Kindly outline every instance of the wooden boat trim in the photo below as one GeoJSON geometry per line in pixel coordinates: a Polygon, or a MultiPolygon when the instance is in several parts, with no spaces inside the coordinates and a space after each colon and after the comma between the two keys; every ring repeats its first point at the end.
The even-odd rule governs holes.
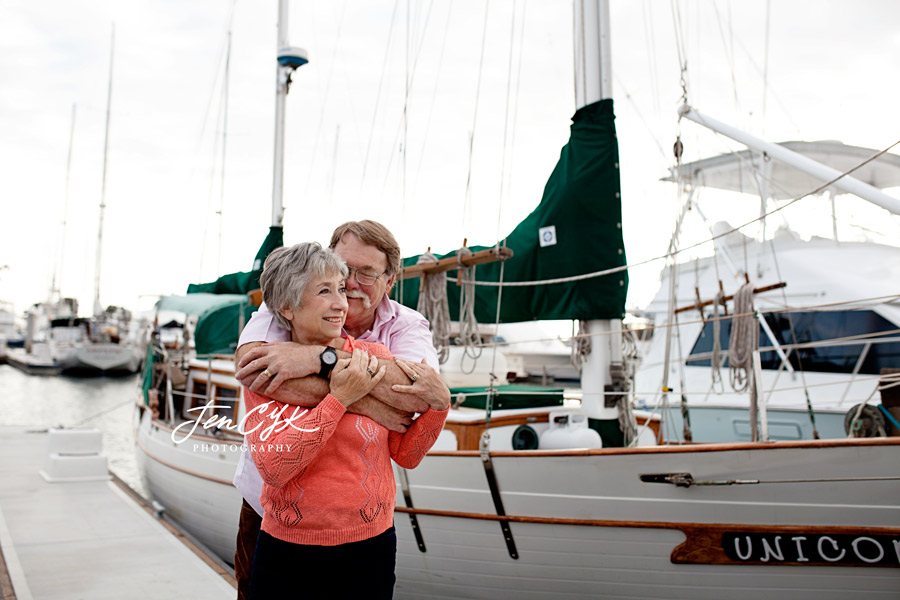
{"type": "MultiPolygon", "coordinates": [[[[443,430],[450,430],[456,437],[458,451],[477,451],[480,447],[480,440],[487,424],[486,418],[469,421],[456,421],[446,420],[443,430]]],[[[491,429],[505,426],[526,425],[549,422],[550,413],[555,410],[564,410],[564,407],[546,407],[546,412],[511,414],[499,414],[490,420],[491,429]]],[[[658,417],[649,419],[649,428],[658,442],[660,439],[660,422],[658,417]]],[[[636,419],[639,426],[646,425],[648,417],[641,416],[636,419]]],[[[522,451],[516,451],[517,454],[522,451]]]]}
{"type": "Polygon", "coordinates": [[[147,447],[138,438],[137,441],[138,446],[143,450],[147,457],[165,466],[177,471],[196,477],[224,485],[233,486],[233,482],[210,476],[178,466],[170,462],[160,458],[151,453],[147,447]]]}
{"type": "Polygon", "coordinates": [[[495,247],[464,255],[456,255],[444,258],[432,263],[423,263],[404,267],[399,275],[401,279],[415,278],[424,275],[441,273],[450,270],[458,270],[460,266],[467,267],[493,262],[506,260],[512,257],[514,253],[509,247],[495,247]]]}
{"type": "Polygon", "coordinates": [[[209,369],[209,368],[197,365],[190,365],[189,368],[190,373],[196,378],[198,378],[199,374],[206,375],[211,374],[224,375],[233,377],[236,374],[234,369],[215,368],[209,369]]]}
{"type": "MultiPolygon", "coordinates": [[[[890,438],[864,438],[817,440],[801,440],[766,442],[712,443],[704,443],[680,445],[626,448],[544,450],[494,451],[489,454],[494,457],[524,457],[522,458],[639,454],[678,453],[717,452],[753,450],[773,450],[793,448],[810,449],[869,446],[900,446],[900,436],[890,438]]],[[[480,452],[472,450],[460,450],[456,451],[431,451],[428,456],[457,456],[478,457],[480,452]]]]}
{"type": "MultiPolygon", "coordinates": [[[[686,537],[685,541],[674,548],[670,556],[671,562],[681,564],[813,566],[829,566],[900,567],[900,528],[888,527],[844,526],[767,525],[710,523],[686,523],[618,520],[581,519],[488,514],[403,507],[397,506],[395,512],[413,515],[519,523],[615,528],[665,529],[681,531],[686,537]],[[764,560],[753,559],[737,560],[726,551],[723,539],[726,534],[746,536],[766,536],[770,539],[781,537],[804,541],[815,536],[833,541],[834,548],[838,548],[838,539],[831,536],[851,536],[876,542],[876,536],[883,545],[894,546],[884,553],[885,562],[874,563],[864,560],[848,560],[843,562],[826,560],[813,560],[800,553],[800,560],[784,560],[784,552],[780,551],[783,560],[778,560],[767,554],[764,560]],[[895,556],[889,556],[892,549],[895,556]]],[[[800,542],[794,541],[798,548],[800,542]]]]}

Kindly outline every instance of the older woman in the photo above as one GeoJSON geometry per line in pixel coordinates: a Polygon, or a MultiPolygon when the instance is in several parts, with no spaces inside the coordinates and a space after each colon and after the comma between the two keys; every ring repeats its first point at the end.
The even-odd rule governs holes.
{"type": "Polygon", "coordinates": [[[275,250],[267,258],[261,280],[264,298],[278,323],[291,330],[294,343],[330,346],[353,354],[338,361],[330,374],[330,392],[315,408],[308,410],[275,402],[244,388],[248,414],[245,426],[251,451],[264,482],[261,500],[265,512],[251,572],[251,598],[301,597],[306,598],[390,598],[393,592],[396,540],[392,523],[396,490],[391,459],[404,468],[415,468],[438,437],[447,413],[446,406],[435,406],[418,417],[405,434],[390,432],[367,417],[345,412],[348,406],[365,396],[384,377],[385,366],[378,363],[392,358],[384,346],[341,337],[348,306],[344,285],[349,270],[337,255],[313,242],[275,250]]]}

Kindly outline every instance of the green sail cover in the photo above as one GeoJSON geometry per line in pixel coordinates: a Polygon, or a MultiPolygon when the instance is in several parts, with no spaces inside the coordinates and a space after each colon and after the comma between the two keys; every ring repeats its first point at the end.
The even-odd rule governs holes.
{"type": "Polygon", "coordinates": [[[194,333],[196,352],[198,356],[212,354],[233,354],[236,350],[240,334],[244,326],[250,319],[252,313],[256,311],[257,307],[251,304],[247,296],[242,296],[238,301],[213,307],[200,314],[194,333]]]}
{"type": "Polygon", "coordinates": [[[236,348],[240,332],[256,308],[249,301],[247,293],[260,288],[259,281],[264,261],[271,251],[283,245],[283,227],[272,225],[254,260],[253,269],[249,272],[238,272],[224,275],[213,282],[201,284],[190,284],[187,291],[188,297],[181,300],[169,299],[170,303],[184,305],[185,312],[199,315],[198,321],[194,334],[197,355],[233,353],[236,348]],[[188,311],[193,296],[199,299],[193,303],[201,308],[192,307],[188,311]]]}
{"type": "MultiPolygon", "coordinates": [[[[622,232],[618,149],[614,121],[612,99],[597,102],[579,109],[573,116],[569,143],[562,149],[557,165],[546,184],[540,205],[506,238],[506,244],[515,254],[503,266],[503,282],[547,280],[597,272],[626,264],[622,232]],[[553,234],[547,227],[555,227],[555,242],[541,247],[540,235],[553,242],[553,234]]],[[[628,278],[625,270],[604,276],[560,284],[503,288],[499,322],[519,322],[533,320],[571,319],[583,320],[620,318],[624,315],[628,278]]],[[[491,323],[496,321],[497,287],[476,286],[475,316],[480,323],[491,323]]],[[[480,281],[500,281],[501,263],[491,263],[475,267],[476,279],[480,281]]],[[[413,308],[417,305],[419,286],[416,279],[402,285],[402,303],[413,308]]],[[[451,319],[459,318],[460,289],[455,282],[447,282],[451,319]]],[[[416,264],[416,256],[403,260],[407,266],[416,264]]],[[[474,252],[488,247],[471,247],[474,252]]],[[[452,252],[437,258],[456,255],[452,252]]],[[[394,292],[400,293],[398,283],[394,292]]]]}
{"type": "Polygon", "coordinates": [[[187,293],[244,294],[260,288],[259,281],[264,260],[272,250],[283,245],[283,228],[279,226],[272,226],[267,236],[256,255],[253,265],[253,269],[249,272],[239,272],[223,275],[213,282],[198,284],[189,284],[187,293]]]}

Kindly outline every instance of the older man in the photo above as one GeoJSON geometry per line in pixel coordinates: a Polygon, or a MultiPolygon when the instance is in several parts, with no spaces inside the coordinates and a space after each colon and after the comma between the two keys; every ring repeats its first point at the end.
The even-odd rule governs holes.
{"type": "MultiPolygon", "coordinates": [[[[449,402],[449,391],[437,371],[438,363],[427,321],[420,314],[387,298],[399,272],[401,260],[399,246],[389,230],[377,222],[365,220],[342,224],[333,233],[330,246],[346,263],[350,271],[346,284],[349,307],[344,327],[345,333],[357,339],[384,344],[398,360],[389,366],[387,374],[370,395],[351,405],[350,411],[366,415],[389,429],[402,432],[410,425],[412,413],[428,410],[427,400],[442,399],[449,402]]],[[[290,342],[290,332],[278,326],[263,303],[242,332],[236,357],[239,369],[235,376],[252,390],[286,403],[312,407],[327,394],[329,387],[327,378],[334,363],[342,354],[326,347],[296,345],[290,342]]],[[[262,480],[248,454],[243,452],[233,482],[244,497],[235,557],[235,575],[238,581],[238,599],[245,598],[256,540],[263,513],[260,503],[262,480]]]]}

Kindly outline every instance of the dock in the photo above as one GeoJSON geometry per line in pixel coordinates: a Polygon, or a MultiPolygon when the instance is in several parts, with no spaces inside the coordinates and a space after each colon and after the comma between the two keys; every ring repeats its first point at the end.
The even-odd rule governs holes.
{"type": "Polygon", "coordinates": [[[208,556],[194,543],[165,520],[154,515],[153,510],[125,485],[113,477],[107,480],[49,483],[40,473],[47,457],[48,434],[19,428],[0,428],[0,584],[0,600],[115,599],[139,597],[143,600],[189,598],[196,600],[229,600],[236,597],[233,574],[227,566],[208,556]]]}

